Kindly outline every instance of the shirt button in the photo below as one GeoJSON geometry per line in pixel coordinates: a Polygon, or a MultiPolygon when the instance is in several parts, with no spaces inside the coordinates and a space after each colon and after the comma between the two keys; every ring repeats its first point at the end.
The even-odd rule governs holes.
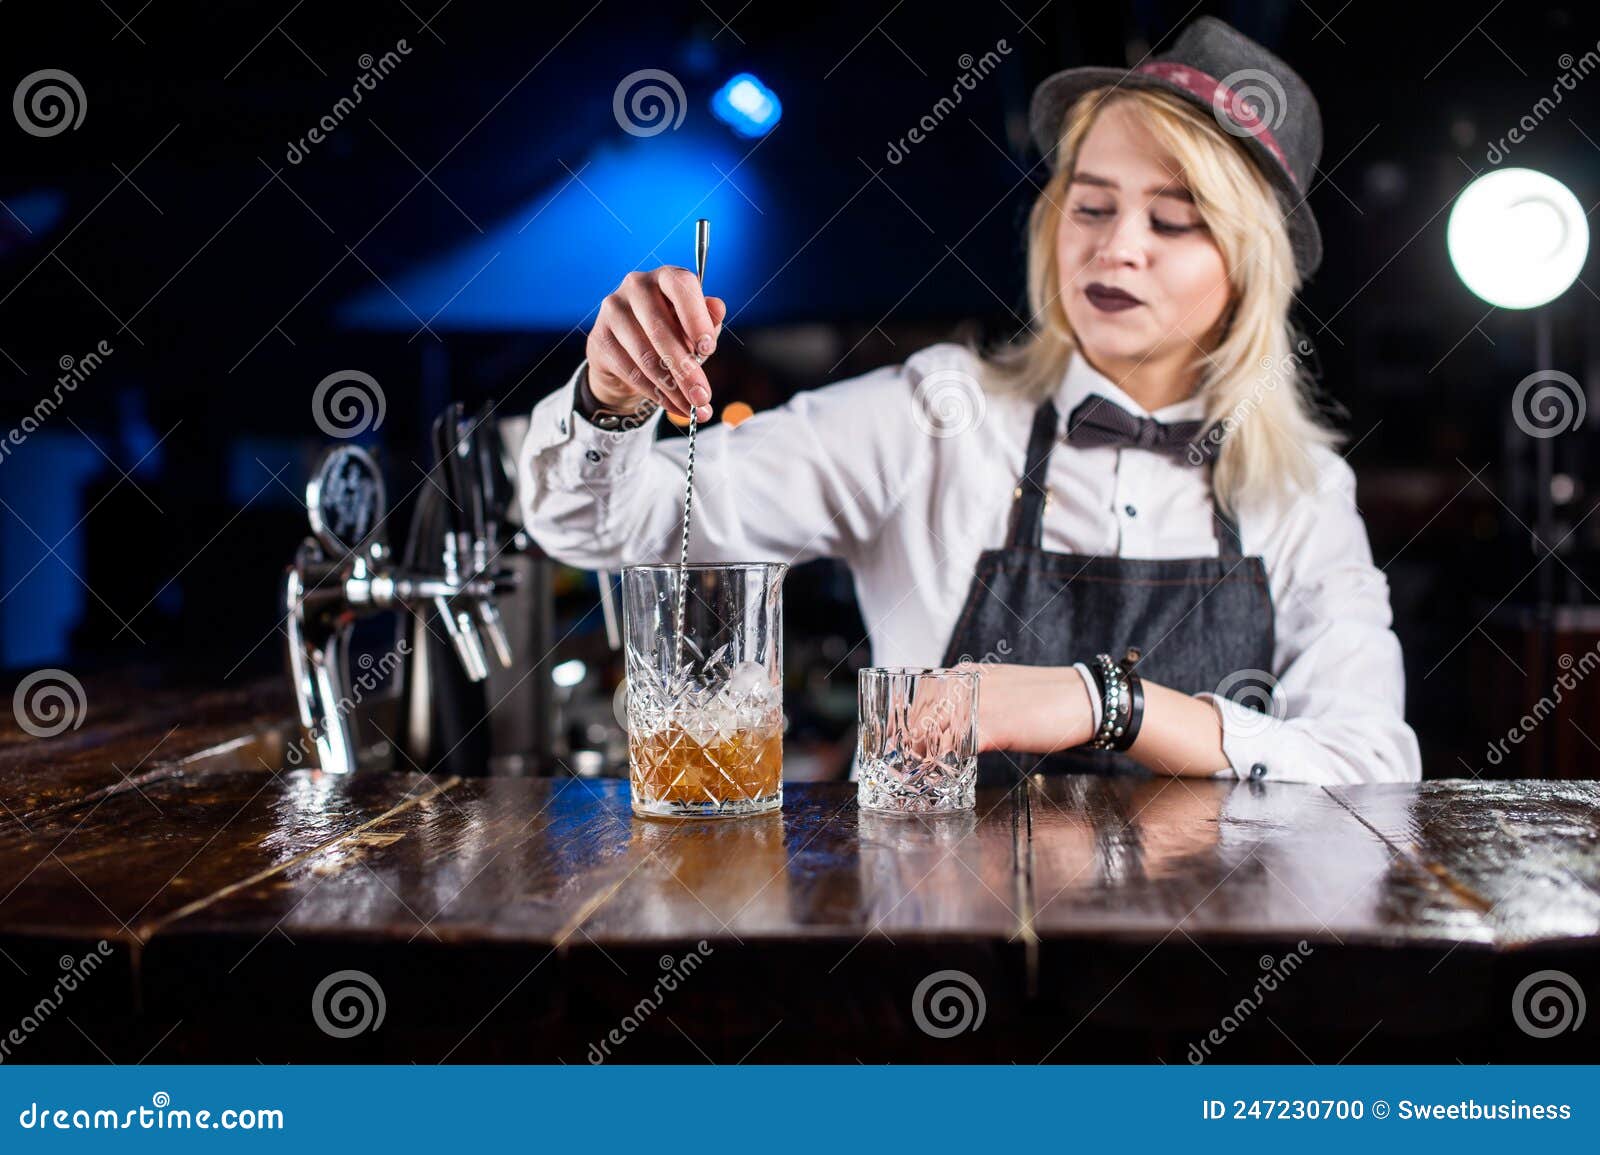
{"type": "Polygon", "coordinates": [[[567,431],[567,422],[565,417],[558,422],[558,430],[564,435],[567,431]]]}
{"type": "Polygon", "coordinates": [[[1257,762],[1251,766],[1250,775],[1251,780],[1257,780],[1266,776],[1267,772],[1267,766],[1263,763],[1257,762]]]}
{"type": "Polygon", "coordinates": [[[591,462],[599,462],[602,456],[598,450],[592,448],[586,451],[586,458],[591,462]]]}
{"type": "Polygon", "coordinates": [[[1124,512],[1128,517],[1132,518],[1137,516],[1137,510],[1135,506],[1131,504],[1126,504],[1124,507],[1124,512]]]}

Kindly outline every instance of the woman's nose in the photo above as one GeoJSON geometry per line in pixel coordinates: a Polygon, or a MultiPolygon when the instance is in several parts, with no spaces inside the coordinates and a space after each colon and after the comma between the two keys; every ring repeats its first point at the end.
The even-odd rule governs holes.
{"type": "Polygon", "coordinates": [[[1143,265],[1146,254],[1139,224],[1130,213],[1119,217],[1114,227],[1106,237],[1098,255],[1099,263],[1108,267],[1143,265]]]}

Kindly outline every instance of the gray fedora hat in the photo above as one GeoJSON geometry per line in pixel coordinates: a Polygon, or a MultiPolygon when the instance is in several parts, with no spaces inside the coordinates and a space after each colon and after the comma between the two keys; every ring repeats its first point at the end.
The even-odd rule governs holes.
{"type": "Polygon", "coordinates": [[[1297,268],[1304,279],[1319,266],[1323,249],[1319,230],[1305,198],[1322,148],[1322,127],[1319,106],[1305,81],[1277,56],[1221,20],[1204,15],[1183,28],[1170,49],[1131,69],[1080,67],[1057,72],[1038,85],[1031,102],[1030,125],[1034,141],[1055,168],[1060,130],[1067,109],[1086,92],[1103,87],[1158,89],[1176,94],[1212,115],[1220,129],[1239,142],[1271,182],[1284,211],[1297,268]]]}

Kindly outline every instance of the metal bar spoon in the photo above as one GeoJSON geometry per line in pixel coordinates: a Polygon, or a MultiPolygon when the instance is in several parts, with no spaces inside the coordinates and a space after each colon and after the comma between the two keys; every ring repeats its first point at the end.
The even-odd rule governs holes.
{"type": "MultiPolygon", "coordinates": [[[[688,446],[685,487],[684,518],[680,555],[680,568],[678,598],[676,613],[676,643],[675,666],[680,670],[683,664],[684,620],[688,575],[686,569],[692,522],[693,479],[698,407],[691,404],[688,431],[688,446]]],[[[703,288],[704,275],[709,243],[710,223],[708,219],[699,219],[696,223],[695,250],[696,275],[703,288]]],[[[697,363],[703,363],[705,357],[695,354],[697,363]]]]}

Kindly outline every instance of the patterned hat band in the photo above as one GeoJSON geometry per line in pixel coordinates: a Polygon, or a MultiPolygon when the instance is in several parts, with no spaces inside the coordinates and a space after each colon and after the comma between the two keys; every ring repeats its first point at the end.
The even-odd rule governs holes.
{"type": "Polygon", "coordinates": [[[1259,141],[1274,157],[1297,186],[1300,182],[1268,124],[1253,105],[1225,83],[1191,66],[1169,61],[1150,61],[1134,69],[1135,73],[1150,75],[1179,87],[1210,106],[1216,113],[1224,113],[1245,133],[1259,141]]]}

